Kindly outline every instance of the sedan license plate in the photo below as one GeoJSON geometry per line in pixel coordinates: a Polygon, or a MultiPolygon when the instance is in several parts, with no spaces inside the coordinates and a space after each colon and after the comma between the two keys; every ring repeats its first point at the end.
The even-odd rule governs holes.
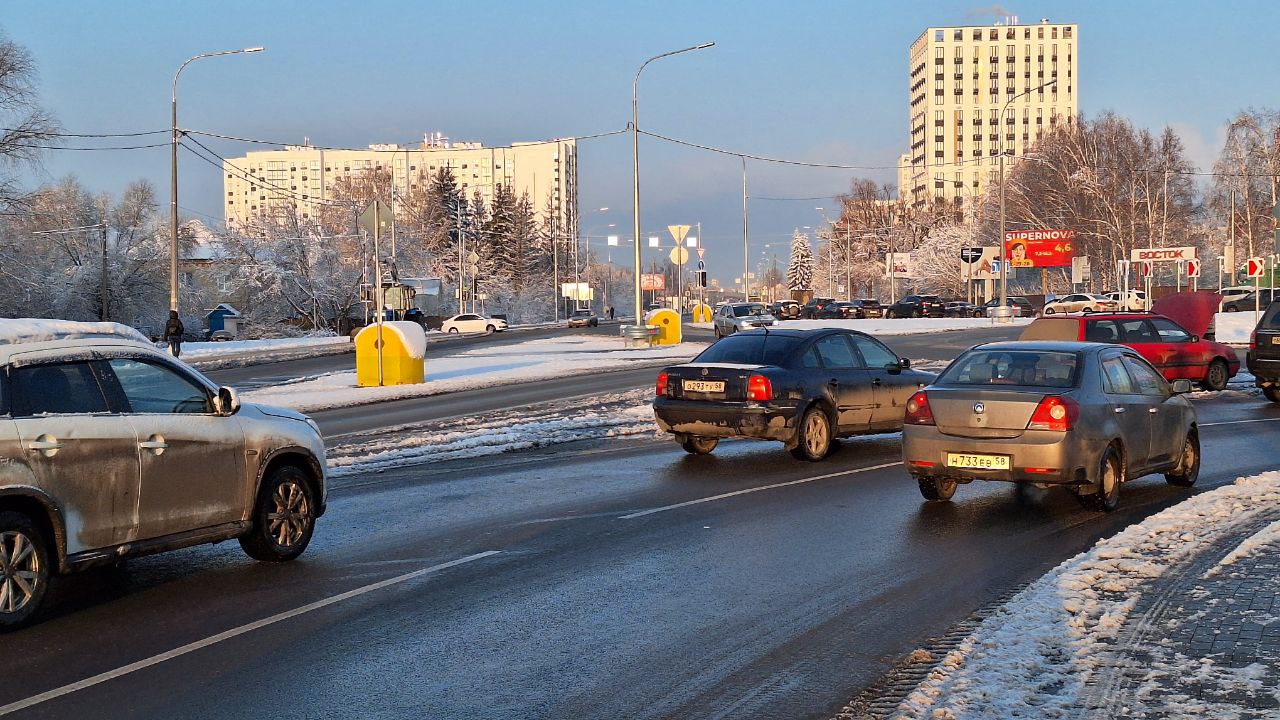
{"type": "Polygon", "coordinates": [[[952,453],[947,453],[946,466],[951,467],[969,469],[994,470],[1010,470],[1010,457],[1003,455],[995,455],[952,453]]]}
{"type": "Polygon", "coordinates": [[[724,392],[725,387],[725,383],[720,381],[683,380],[682,389],[686,392],[720,393],[724,392]]]}

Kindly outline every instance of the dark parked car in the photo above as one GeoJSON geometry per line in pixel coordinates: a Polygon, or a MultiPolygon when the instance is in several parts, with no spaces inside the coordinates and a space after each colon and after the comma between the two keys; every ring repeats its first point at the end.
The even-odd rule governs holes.
{"type": "Polygon", "coordinates": [[[842,301],[836,301],[828,304],[816,313],[815,317],[818,319],[853,319],[857,317],[857,308],[853,303],[842,301]]]}
{"type": "Polygon", "coordinates": [[[1147,474],[1163,473],[1169,485],[1188,487],[1196,482],[1201,461],[1195,408],[1178,394],[1191,390],[1185,378],[1170,384],[1134,350],[1123,346],[1076,342],[1003,342],[975,346],[951,363],[938,380],[908,400],[902,446],[903,462],[927,500],[950,500],[958,484],[979,480],[1069,487],[1087,505],[1106,512],[1116,507],[1121,484],[1147,474]]]}
{"type": "Polygon", "coordinates": [[[885,313],[887,317],[896,318],[944,317],[945,305],[937,295],[907,295],[888,307],[885,313]]]}
{"type": "Polygon", "coordinates": [[[1280,302],[1272,302],[1261,317],[1250,338],[1249,349],[1246,356],[1246,365],[1255,378],[1256,385],[1262,389],[1265,395],[1270,401],[1280,403],[1280,302]]]}
{"type": "Polygon", "coordinates": [[[770,307],[770,311],[776,320],[785,320],[796,319],[800,317],[801,309],[801,305],[797,302],[793,300],[786,300],[773,303],[770,307]]]}
{"type": "Polygon", "coordinates": [[[1224,302],[1222,308],[1223,312],[1253,311],[1259,305],[1263,308],[1267,308],[1276,298],[1274,289],[1263,288],[1258,291],[1249,293],[1224,302]]]}
{"type": "Polygon", "coordinates": [[[944,310],[944,316],[957,318],[964,317],[985,317],[985,310],[971,303],[964,301],[951,301],[946,303],[944,310]]]}
{"type": "MultiPolygon", "coordinates": [[[[1024,317],[1034,317],[1036,314],[1034,307],[1029,300],[1023,297],[1013,296],[1006,296],[1006,306],[1015,308],[1015,316],[1024,317]]],[[[991,311],[999,305],[999,298],[993,298],[979,307],[982,309],[982,316],[991,317],[991,311]]]]}
{"type": "Polygon", "coordinates": [[[840,329],[800,330],[753,330],[736,333],[713,344],[689,363],[666,368],[658,375],[654,408],[657,424],[691,454],[709,454],[723,437],[740,437],[781,441],[797,459],[816,461],[828,455],[834,437],[901,430],[906,401],[920,388],[935,379],[932,374],[909,369],[909,361],[866,334],[840,329]]]}
{"type": "Polygon", "coordinates": [[[884,309],[878,300],[871,298],[854,299],[851,304],[855,307],[856,311],[855,315],[858,319],[877,318],[883,317],[884,309]]]}
{"type": "Polygon", "coordinates": [[[817,312],[821,311],[825,306],[835,301],[835,298],[818,297],[814,297],[802,306],[799,317],[802,319],[813,319],[817,316],[817,312]]]}

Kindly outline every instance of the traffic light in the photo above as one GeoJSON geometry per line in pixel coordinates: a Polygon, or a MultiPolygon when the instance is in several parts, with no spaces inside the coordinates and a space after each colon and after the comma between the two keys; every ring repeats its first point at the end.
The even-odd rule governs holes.
{"type": "Polygon", "coordinates": [[[698,285],[703,288],[707,287],[707,272],[704,270],[697,271],[698,281],[698,285]]]}

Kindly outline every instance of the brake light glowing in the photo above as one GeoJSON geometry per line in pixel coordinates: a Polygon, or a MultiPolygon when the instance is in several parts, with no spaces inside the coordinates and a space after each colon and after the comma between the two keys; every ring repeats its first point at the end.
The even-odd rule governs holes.
{"type": "Polygon", "coordinates": [[[769,401],[773,399],[773,391],[771,382],[769,378],[761,375],[752,375],[748,378],[746,398],[750,401],[769,401]]]}
{"type": "Polygon", "coordinates": [[[920,391],[911,397],[907,403],[906,408],[906,414],[904,420],[904,424],[921,425],[935,425],[934,417],[928,401],[927,395],[924,391],[920,391]]]}
{"type": "Polygon", "coordinates": [[[1070,431],[1079,415],[1079,406],[1071,399],[1064,397],[1051,395],[1043,398],[1035,410],[1027,426],[1028,430],[1070,431]]]}
{"type": "Polygon", "coordinates": [[[667,395],[668,377],[668,373],[663,372],[658,375],[656,383],[656,397],[662,397],[667,395]]]}

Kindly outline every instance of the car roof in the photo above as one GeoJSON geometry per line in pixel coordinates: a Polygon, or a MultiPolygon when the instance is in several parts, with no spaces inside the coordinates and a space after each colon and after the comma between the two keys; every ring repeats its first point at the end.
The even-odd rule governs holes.
{"type": "Polygon", "coordinates": [[[763,335],[800,338],[806,338],[829,334],[838,333],[866,334],[859,331],[845,328],[754,328],[749,330],[739,331],[728,337],[733,337],[757,335],[763,335]]]}
{"type": "Polygon", "coordinates": [[[1121,349],[1131,349],[1121,345],[1117,345],[1078,341],[1034,340],[1026,341],[1003,341],[980,344],[970,349],[995,350],[1020,350],[1070,352],[1084,352],[1096,350],[1105,347],[1113,347],[1121,349]]]}
{"type": "Polygon", "coordinates": [[[14,343],[0,345],[0,365],[8,364],[23,355],[42,356],[73,355],[94,349],[111,348],[130,350],[139,350],[152,354],[161,354],[153,344],[124,338],[103,336],[99,337],[60,339],[34,342],[14,343]]]}

